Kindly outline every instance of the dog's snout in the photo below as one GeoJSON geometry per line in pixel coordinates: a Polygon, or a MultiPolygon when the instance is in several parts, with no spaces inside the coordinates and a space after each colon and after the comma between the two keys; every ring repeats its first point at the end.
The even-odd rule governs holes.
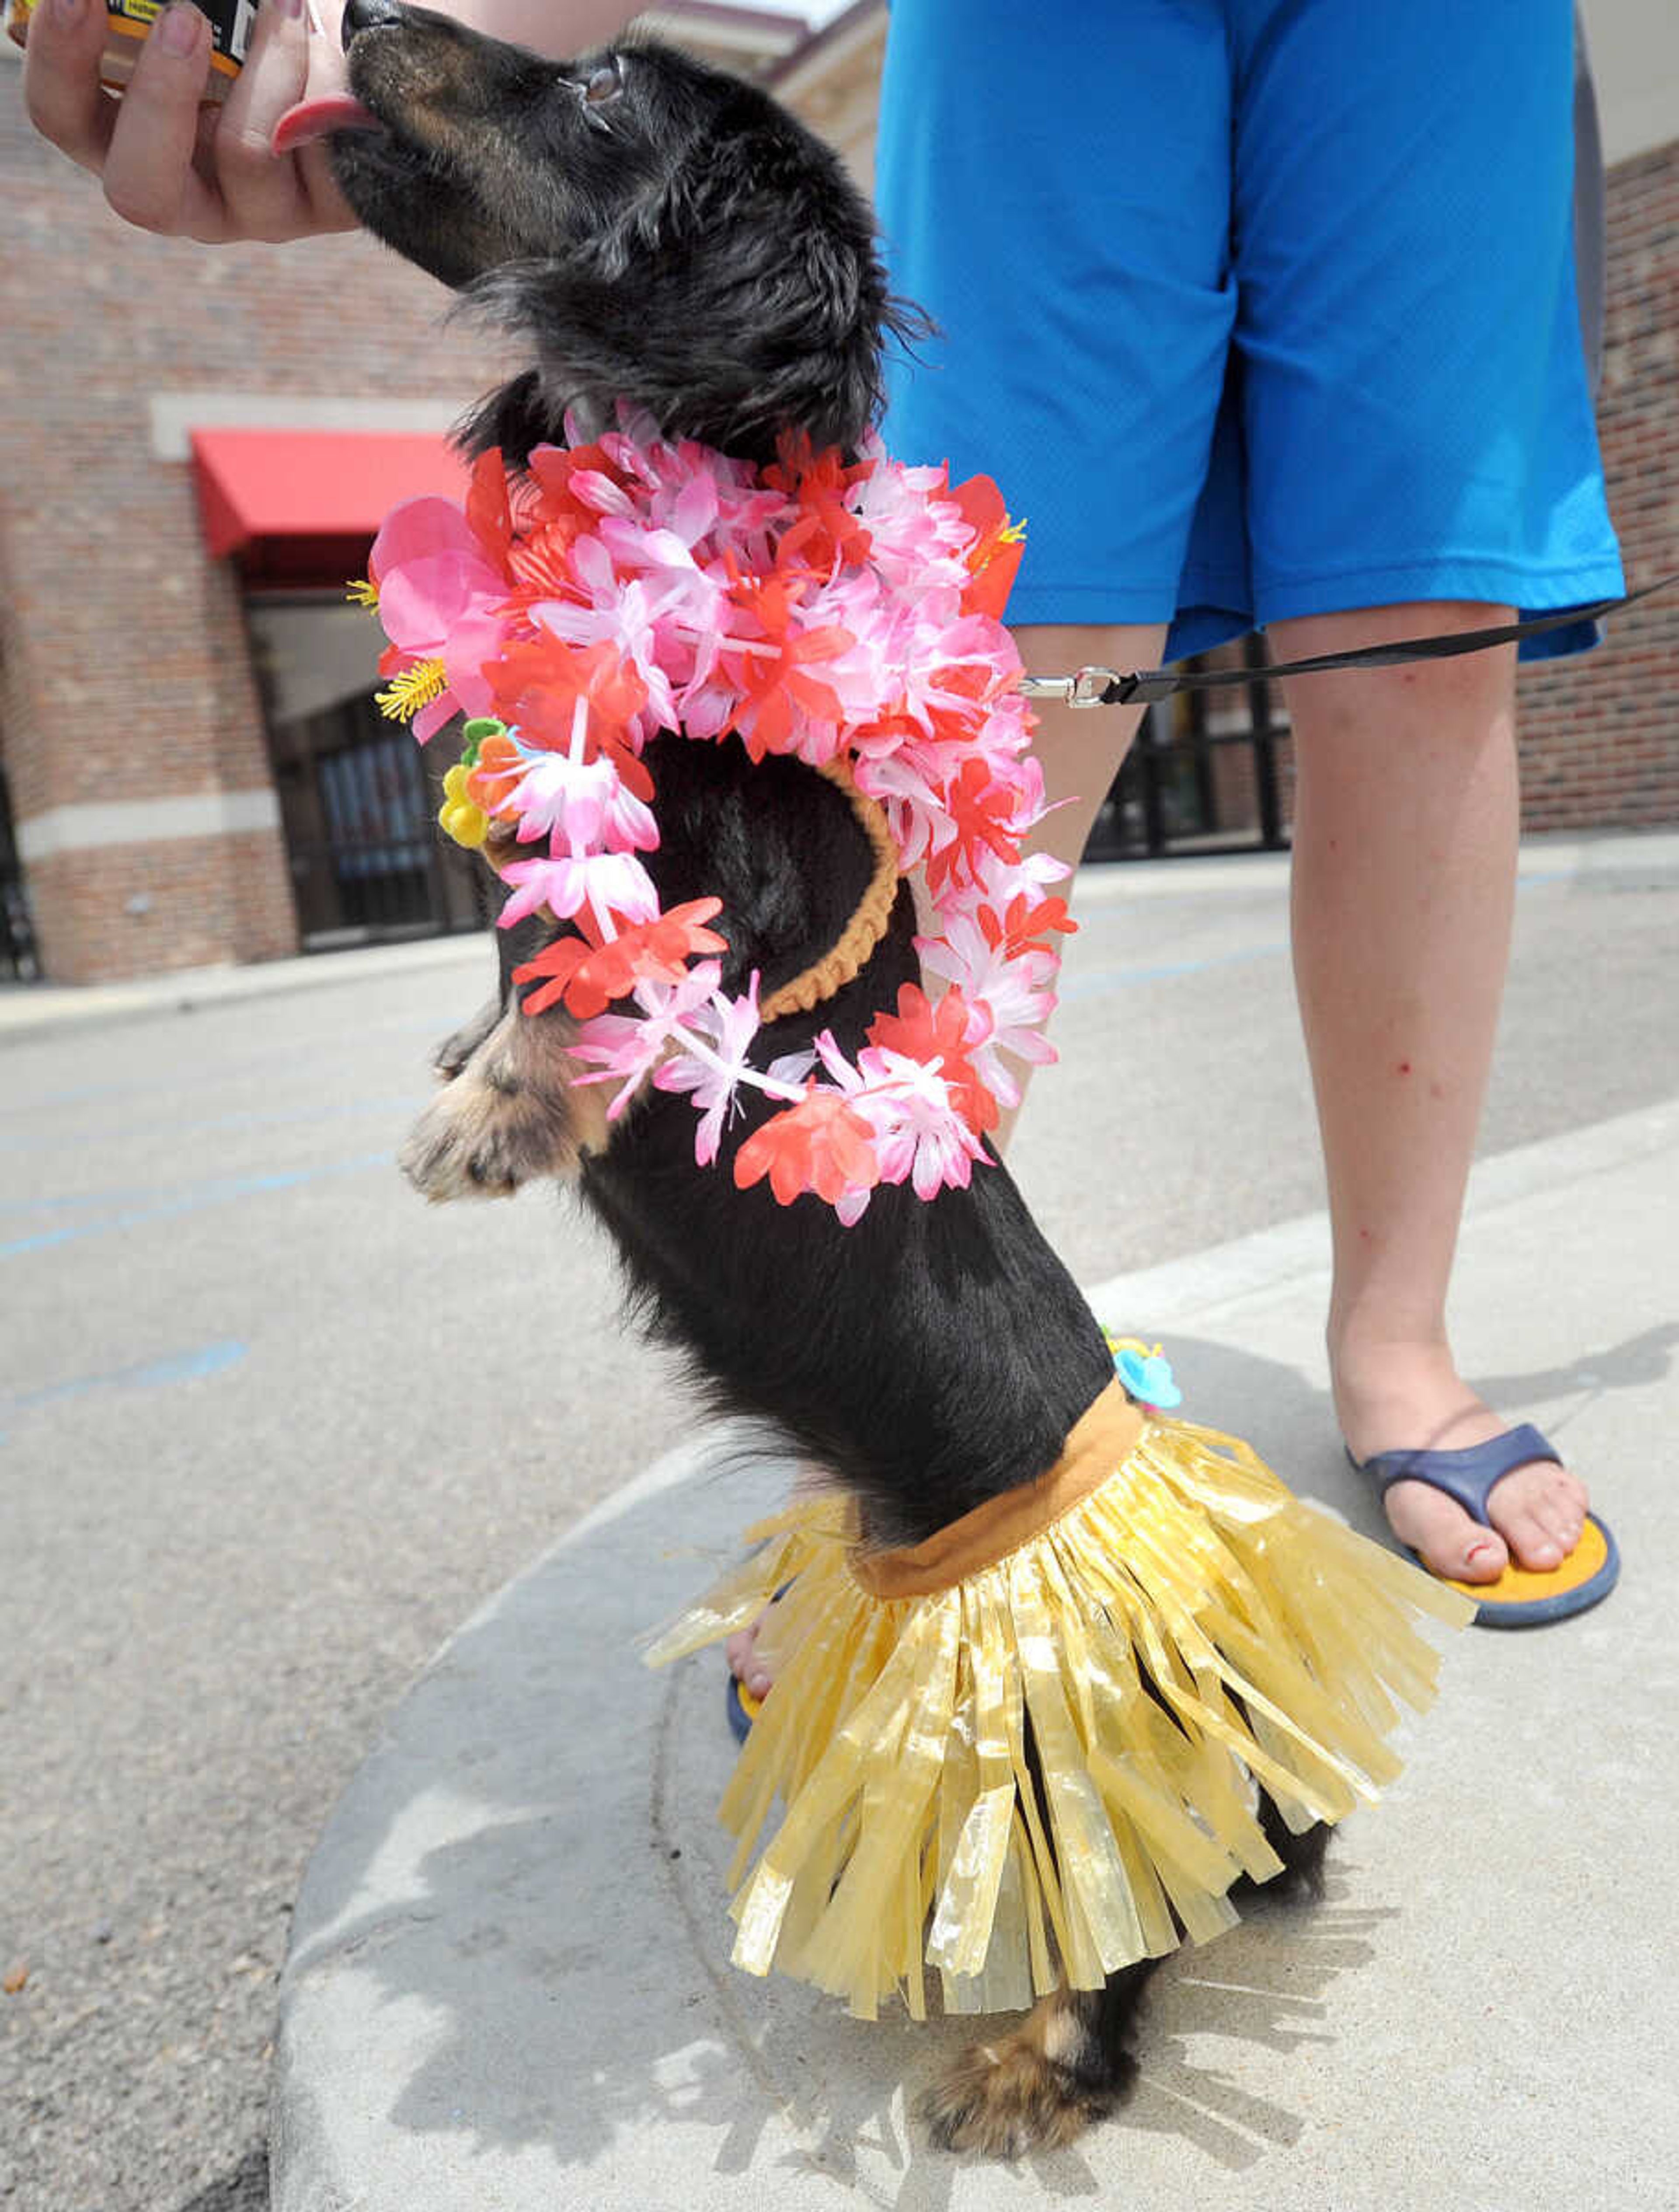
{"type": "Polygon", "coordinates": [[[342,16],[341,35],[346,49],[358,33],[384,23],[394,24],[401,21],[404,12],[399,0],[347,0],[342,16]]]}

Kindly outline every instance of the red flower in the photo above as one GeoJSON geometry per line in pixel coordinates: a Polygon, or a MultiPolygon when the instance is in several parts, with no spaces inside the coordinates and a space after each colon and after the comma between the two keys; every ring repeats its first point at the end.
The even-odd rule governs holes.
{"type": "Polygon", "coordinates": [[[1015,959],[1026,951],[1049,952],[1054,949],[1047,940],[1051,933],[1076,933],[1078,925],[1070,919],[1064,900],[1051,895],[1033,904],[1022,892],[1015,896],[1001,918],[989,907],[981,906],[977,912],[978,924],[989,946],[1001,948],[1006,959],[1015,959]]]}
{"type": "Polygon", "coordinates": [[[510,594],[510,605],[523,611],[543,600],[576,600],[579,595],[570,568],[570,549],[598,518],[579,512],[543,518],[527,534],[512,543],[508,562],[517,588],[510,594]]]}
{"type": "Polygon", "coordinates": [[[513,533],[506,473],[500,449],[491,448],[481,453],[473,463],[464,510],[467,524],[486,554],[507,572],[513,533]]]}
{"type": "Polygon", "coordinates": [[[612,939],[603,940],[593,915],[585,908],[576,918],[581,934],[566,933],[513,972],[513,981],[523,983],[548,979],[524,1001],[524,1012],[535,1015],[561,1000],[580,1020],[602,1013],[613,1000],[627,996],[643,979],[674,983],[684,975],[689,957],[727,951],[726,939],[702,926],[721,911],[721,900],[711,897],[684,903],[648,922],[630,924],[612,939]]]}
{"type": "Polygon", "coordinates": [[[537,509],[546,521],[576,514],[591,528],[598,520],[598,509],[573,489],[573,479],[579,476],[601,477],[621,489],[624,477],[599,442],[573,447],[543,446],[532,451],[527,469],[538,490],[537,509]]]}
{"type": "Polygon", "coordinates": [[[836,447],[814,453],[808,441],[783,440],[777,464],[764,471],[764,483],[792,497],[801,512],[780,537],[778,562],[797,557],[827,576],[837,565],[866,565],[872,549],[871,533],[844,502],[849,489],[874,473],[871,461],[846,466],[836,447]]]}
{"type": "Polygon", "coordinates": [[[936,1061],[956,1110],[976,1133],[982,1133],[997,1125],[1001,1115],[997,1102],[967,1056],[973,1011],[953,986],[935,1004],[913,983],[900,988],[897,1013],[878,1015],[869,1030],[870,1043],[929,1066],[936,1061]]]}
{"type": "Polygon", "coordinates": [[[832,1205],[850,1191],[874,1188],[880,1177],[869,1123],[837,1092],[812,1086],[797,1103],[764,1122],[739,1149],[734,1164],[735,1182],[743,1190],[768,1176],[774,1197],[784,1206],[809,1190],[832,1205]]]}
{"type": "Polygon", "coordinates": [[[501,719],[517,726],[526,746],[563,752],[570,746],[578,699],[587,699],[590,709],[585,757],[591,760],[603,753],[610,758],[626,787],[646,804],[654,797],[652,778],[633,748],[627,726],[646,702],[646,685],[633,665],[627,665],[608,641],[578,649],[546,633],[542,637],[511,643],[485,670],[501,719]]]}
{"type": "Polygon", "coordinates": [[[762,636],[749,648],[734,641],[740,699],[737,725],[751,759],[761,762],[767,752],[785,750],[799,732],[798,707],[810,718],[833,723],[842,719],[842,704],[833,689],[808,670],[837,658],[855,644],[852,633],[835,624],[796,632],[792,626],[797,606],[810,580],[805,574],[777,574],[764,579],[737,578],[730,585],[731,601],[755,619],[762,636]]]}
{"type": "Polygon", "coordinates": [[[1000,621],[1024,551],[1023,538],[1017,532],[1013,534],[1003,498],[993,479],[979,476],[949,489],[946,495],[958,507],[976,536],[966,559],[973,578],[962,598],[963,612],[984,614],[1000,621]]]}
{"type": "Polygon", "coordinates": [[[1011,827],[1018,795],[1006,785],[994,781],[985,763],[970,757],[944,793],[945,808],[956,827],[956,837],[928,859],[927,885],[936,895],[945,883],[955,881],[960,868],[973,881],[979,849],[985,847],[1007,863],[1017,858],[1019,841],[1011,827]]]}

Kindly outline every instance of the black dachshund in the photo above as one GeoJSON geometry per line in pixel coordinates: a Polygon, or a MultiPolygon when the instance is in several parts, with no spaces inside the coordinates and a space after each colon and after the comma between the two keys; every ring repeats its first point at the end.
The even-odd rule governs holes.
{"type": "MultiPolygon", "coordinates": [[[[358,114],[331,139],[336,174],[367,227],[526,346],[530,363],[471,416],[462,441],[522,465],[535,447],[608,423],[619,400],[651,413],[664,431],[764,463],[788,432],[851,453],[879,416],[882,343],[924,326],[888,293],[870,211],[832,154],[762,92],[659,45],[636,43],[562,64],[476,35],[444,16],[391,0],[349,0],[343,28],[358,114]]],[[[729,1164],[768,1109],[743,1109],[714,1172],[695,1171],[691,1105],[653,1089],[609,1130],[594,1088],[572,1088],[567,1018],[521,1012],[511,970],[556,931],[534,919],[506,934],[500,997],[439,1057],[446,1082],[406,1146],[403,1166],[428,1196],[497,1194],[533,1176],[569,1175],[618,1243],[636,1303],[655,1334],[684,1349],[712,1401],[773,1424],[857,1498],[871,1541],[914,1545],[988,1498],[1041,1475],[1114,1371],[1102,1331],[1000,1164],[924,1203],[905,1187],[881,1189],[853,1227],[812,1199],[783,1207],[766,1188],[736,1188],[729,1164]]],[[[661,844],[647,862],[664,908],[710,893],[721,897],[726,992],[759,972],[766,995],[832,947],[870,880],[874,855],[845,793],[795,758],[750,762],[738,738],[701,745],[667,734],[647,747],[661,844]]],[[[1150,1960],[1091,1990],[1047,1997],[1015,2032],[974,2048],[924,2104],[936,2141],[1005,2154],[1066,2139],[1112,2107],[1134,2068],[1124,2045],[1150,1960]]],[[[761,1032],[762,1065],[827,1030],[854,1056],[876,1013],[919,976],[912,894],[900,883],[888,930],[855,979],[810,1013],[785,1015],[761,1032]]],[[[1264,1826],[1293,1883],[1314,1883],[1325,1831],[1293,1837],[1266,1806],[1264,1826]]]]}

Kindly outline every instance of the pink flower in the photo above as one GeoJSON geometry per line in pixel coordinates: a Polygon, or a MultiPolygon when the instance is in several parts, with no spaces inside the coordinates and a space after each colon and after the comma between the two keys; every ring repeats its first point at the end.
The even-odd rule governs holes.
{"type": "Polygon", "coordinates": [[[621,662],[633,665],[646,688],[647,713],[642,735],[674,725],[676,718],[671,676],[661,648],[656,604],[640,581],[621,580],[606,548],[595,538],[581,539],[573,550],[572,570],[584,600],[558,599],[540,601],[531,607],[532,622],[571,645],[592,646],[607,642],[621,662]]]}
{"type": "Polygon", "coordinates": [[[967,1188],[973,1162],[985,1157],[980,1139],[956,1107],[950,1084],[935,1067],[892,1051],[870,1047],[859,1054],[858,1066],[867,1087],[852,1102],[875,1128],[881,1181],[893,1185],[909,1180],[918,1198],[927,1201],[943,1187],[967,1188]]]}
{"type": "Polygon", "coordinates": [[[373,544],[369,571],[378,586],[379,618],[392,645],[416,658],[442,659],[447,672],[448,687],[415,717],[415,734],[422,743],[457,713],[488,714],[494,702],[482,669],[499,653],[508,624],[509,577],[488,560],[458,506],[443,497],[430,495],[403,502],[388,516],[373,544]]]}
{"type": "Polygon", "coordinates": [[[706,1006],[714,998],[722,973],[719,962],[702,960],[675,982],[646,980],[636,985],[634,996],[642,1011],[639,1018],[602,1013],[584,1024],[570,1050],[573,1057],[592,1064],[594,1072],[575,1079],[582,1084],[616,1080],[621,1086],[608,1106],[608,1119],[617,1119],[651,1073],[660,1088],[687,1088],[663,1080],[673,1061],[659,1065],[663,1055],[685,1041],[685,1023],[703,1020],[706,1006]]]}
{"type": "Polygon", "coordinates": [[[594,916],[606,939],[615,934],[616,923],[652,921],[660,913],[658,893],[645,869],[629,854],[574,852],[570,854],[511,864],[503,871],[504,879],[520,886],[498,917],[498,927],[507,927],[544,905],[559,919],[567,919],[585,909],[594,916]]]}
{"type": "Polygon", "coordinates": [[[757,976],[755,973],[747,994],[732,1000],[718,995],[696,1011],[688,1026],[686,1050],[679,1049],[657,1069],[653,1080],[660,1090],[691,1095],[695,1106],[703,1109],[695,1140],[696,1163],[710,1166],[716,1159],[724,1124],[731,1111],[739,1086],[748,1075],[748,1054],[760,1027],[757,976]]]}
{"type": "MultiPolygon", "coordinates": [[[[498,810],[502,813],[518,812],[518,838],[524,842],[546,835],[562,841],[574,851],[603,847],[614,852],[656,850],[660,840],[652,811],[625,786],[613,757],[603,752],[591,761],[582,758],[582,739],[575,738],[571,751],[526,754],[524,772],[498,810]]],[[[577,713],[586,722],[586,705],[579,700],[577,713]]]]}

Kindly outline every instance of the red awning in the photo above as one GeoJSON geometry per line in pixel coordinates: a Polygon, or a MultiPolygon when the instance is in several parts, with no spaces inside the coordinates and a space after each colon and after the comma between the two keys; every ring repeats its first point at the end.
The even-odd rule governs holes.
{"type": "Polygon", "coordinates": [[[370,431],[245,428],[192,430],[190,442],[206,541],[210,555],[246,554],[262,565],[294,570],[311,565],[313,550],[325,567],[340,559],[347,546],[371,540],[391,508],[405,498],[433,492],[460,499],[466,490],[466,470],[440,434],[370,431]]]}

